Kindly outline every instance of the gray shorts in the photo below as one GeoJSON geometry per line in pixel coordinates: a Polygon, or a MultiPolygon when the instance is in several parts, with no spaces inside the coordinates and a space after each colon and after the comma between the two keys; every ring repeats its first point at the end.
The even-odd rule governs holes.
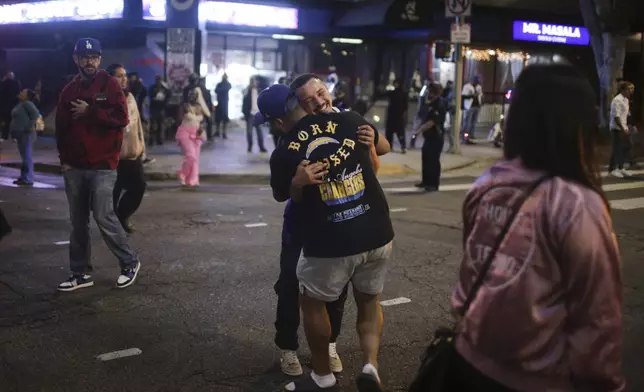
{"type": "Polygon", "coordinates": [[[370,251],[355,255],[335,258],[328,258],[306,257],[302,254],[297,265],[297,277],[299,281],[301,293],[309,297],[326,302],[333,302],[339,298],[345,286],[351,281],[355,291],[371,295],[376,295],[382,292],[386,275],[386,262],[391,258],[392,250],[392,241],[384,246],[370,251]]]}

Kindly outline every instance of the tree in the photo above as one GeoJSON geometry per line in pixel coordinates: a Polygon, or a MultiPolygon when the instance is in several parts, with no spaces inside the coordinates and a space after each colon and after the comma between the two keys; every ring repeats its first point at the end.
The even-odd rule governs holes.
{"type": "Polygon", "coordinates": [[[589,30],[591,38],[591,43],[600,84],[600,123],[603,129],[608,129],[609,123],[610,102],[615,92],[616,84],[616,79],[622,77],[626,51],[626,40],[629,33],[629,26],[627,12],[629,0],[579,0],[581,12],[586,26],[589,30]]]}

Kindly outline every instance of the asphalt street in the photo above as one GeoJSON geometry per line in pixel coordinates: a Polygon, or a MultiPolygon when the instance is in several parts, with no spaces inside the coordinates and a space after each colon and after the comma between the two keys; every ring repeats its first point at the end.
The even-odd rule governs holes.
{"type": "MultiPolygon", "coordinates": [[[[15,228],[14,233],[0,243],[0,392],[13,391],[137,391],[181,392],[196,391],[278,391],[290,379],[279,372],[279,352],[273,343],[276,296],[272,289],[278,274],[283,205],[275,202],[267,185],[240,186],[205,184],[198,191],[184,191],[173,183],[150,183],[142,207],[132,220],[138,230],[130,240],[139,253],[143,264],[137,283],[124,291],[114,288],[119,267],[92,224],[94,287],[70,293],[56,293],[55,286],[67,276],[68,209],[60,177],[39,175],[33,189],[12,188],[10,180],[17,171],[0,168],[0,205],[15,228]],[[127,349],[132,356],[104,361],[97,356],[127,349]]],[[[443,190],[433,194],[415,193],[410,182],[384,184],[396,233],[395,250],[382,300],[408,298],[409,302],[384,307],[385,321],[381,352],[381,377],[390,391],[404,391],[415,371],[433,328],[450,323],[449,301],[461,256],[461,204],[466,190],[482,169],[473,168],[445,177],[443,190]]],[[[624,366],[632,392],[644,390],[641,360],[644,349],[644,181],[607,179],[605,188],[613,206],[614,225],[623,251],[625,309],[624,366]]],[[[339,380],[344,391],[355,391],[354,379],[361,365],[355,330],[355,306],[348,305],[338,347],[345,369],[339,380]]],[[[309,355],[302,332],[300,358],[308,365],[309,355]]]]}

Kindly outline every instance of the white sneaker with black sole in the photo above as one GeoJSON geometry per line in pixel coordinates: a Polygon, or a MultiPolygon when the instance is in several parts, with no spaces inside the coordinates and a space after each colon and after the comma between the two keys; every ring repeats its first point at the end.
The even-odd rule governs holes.
{"type": "Polygon", "coordinates": [[[117,288],[126,288],[134,283],[138,275],[141,265],[139,261],[136,266],[132,268],[124,269],[121,272],[121,274],[117,280],[117,288]]]}
{"type": "Polygon", "coordinates": [[[70,292],[79,289],[95,285],[90,275],[85,274],[83,275],[72,275],[65,281],[58,285],[57,290],[64,292],[70,292]]]}

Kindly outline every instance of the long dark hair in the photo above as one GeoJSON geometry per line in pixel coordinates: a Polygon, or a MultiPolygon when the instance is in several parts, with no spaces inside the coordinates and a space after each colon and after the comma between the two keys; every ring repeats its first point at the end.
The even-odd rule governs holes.
{"type": "Polygon", "coordinates": [[[121,68],[125,69],[123,65],[118,63],[112,63],[114,64],[110,64],[106,69],[106,73],[107,71],[111,76],[115,76],[115,73],[117,69],[121,68]]]}
{"type": "Polygon", "coordinates": [[[601,188],[601,178],[596,157],[596,151],[600,137],[598,113],[595,94],[589,82],[571,66],[559,64],[553,65],[535,65],[527,67],[520,75],[516,83],[504,131],[504,154],[506,159],[520,158],[527,168],[546,171],[548,174],[576,182],[594,190],[606,200],[601,188]]]}

